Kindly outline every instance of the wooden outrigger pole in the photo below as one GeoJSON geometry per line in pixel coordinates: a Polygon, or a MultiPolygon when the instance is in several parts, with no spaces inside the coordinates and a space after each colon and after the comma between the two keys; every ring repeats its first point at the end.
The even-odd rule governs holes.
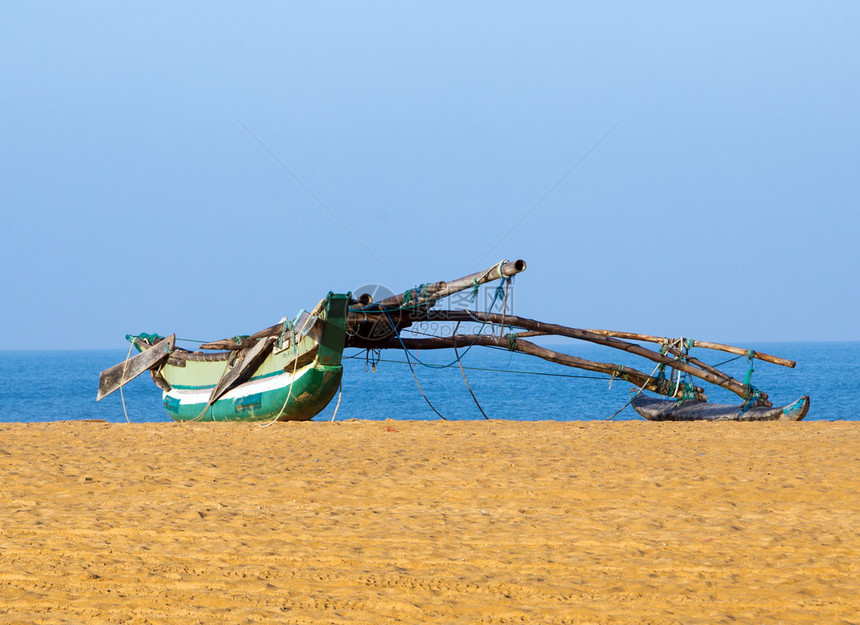
{"type": "MultiPolygon", "coordinates": [[[[429,312],[428,319],[432,321],[463,321],[476,320],[522,328],[545,335],[553,335],[579,339],[631,353],[689,374],[713,384],[727,389],[745,399],[749,391],[745,384],[696,359],[685,356],[678,349],[675,358],[664,355],[636,344],[586,330],[542,322],[517,316],[469,311],[456,311],[442,310],[429,312]]],[[[769,406],[766,394],[762,393],[762,400],[769,406]]]]}
{"type": "MultiPolygon", "coordinates": [[[[601,373],[620,378],[651,391],[664,394],[661,390],[665,382],[631,367],[593,361],[551,350],[519,338],[523,335],[511,334],[502,337],[478,334],[459,334],[449,337],[407,338],[390,338],[379,341],[363,339],[349,341],[347,346],[369,349],[406,349],[413,350],[446,349],[479,346],[502,348],[538,357],[551,362],[593,372],[601,373]]],[[[707,399],[702,388],[693,386],[694,396],[703,401],[707,399]]]]}
{"type": "Polygon", "coordinates": [[[708,400],[702,388],[672,382],[661,375],[647,374],[627,366],[592,361],[546,349],[524,339],[534,336],[560,336],[583,340],[636,355],[656,363],[658,367],[674,369],[733,392],[748,404],[765,407],[773,406],[766,394],[687,353],[693,347],[721,351],[788,367],[795,367],[794,361],[755,351],[709,341],[676,339],[622,331],[582,329],[507,314],[469,310],[433,310],[432,306],[439,300],[451,294],[495,280],[509,278],[527,268],[523,260],[503,261],[486,270],[453,281],[430,283],[374,303],[362,302],[362,306],[352,308],[348,319],[347,346],[370,349],[407,349],[412,350],[458,348],[476,345],[508,349],[532,355],[563,365],[623,378],[639,387],[662,395],[684,399],[692,397],[699,401],[708,400]],[[401,332],[418,321],[441,322],[476,322],[493,324],[503,328],[498,336],[482,334],[456,334],[450,337],[408,338],[401,336],[401,332]],[[660,344],[659,352],[632,341],[660,344]],[[504,327],[518,328],[523,331],[504,333],[504,327]]]}

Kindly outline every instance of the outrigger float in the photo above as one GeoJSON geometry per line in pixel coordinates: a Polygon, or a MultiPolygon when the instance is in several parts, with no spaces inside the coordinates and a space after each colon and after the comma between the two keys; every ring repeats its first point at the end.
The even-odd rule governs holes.
{"type": "Polygon", "coordinates": [[[100,373],[98,401],[148,370],[154,382],[163,392],[163,404],[170,417],[177,421],[308,421],[324,409],[338,392],[343,374],[342,356],[345,348],[359,348],[374,352],[384,349],[411,350],[454,349],[459,364],[459,348],[479,346],[512,350],[570,367],[603,374],[626,381],[637,388],[629,404],[645,419],[657,421],[720,420],[803,420],[810,407],[808,395],[785,407],[773,407],[766,393],[752,386],[748,378],[744,383],[690,355],[692,347],[715,350],[793,368],[795,362],[764,353],[706,341],[667,338],[627,332],[574,328],[506,314],[507,287],[512,277],[526,269],[524,260],[502,261],[488,269],[448,282],[426,283],[397,295],[374,302],[371,296],[329,293],[314,309],[254,333],[202,344],[196,352],[177,347],[175,335],[138,334],[126,336],[138,353],[100,373]],[[628,366],[592,361],[548,349],[525,339],[540,336],[569,337],[620,350],[656,363],[650,374],[628,366]],[[435,305],[449,295],[501,280],[489,311],[435,309],[435,305]],[[401,334],[413,324],[424,321],[456,324],[450,335],[417,338],[401,334]],[[731,391],[743,401],[739,405],[709,404],[704,389],[690,382],[694,378],[731,391]],[[461,323],[481,323],[479,332],[470,334],[457,334],[461,323]],[[671,399],[657,399],[644,394],[645,390],[671,399]],[[502,312],[491,312],[498,299],[502,304],[502,312]],[[659,345],[655,351],[642,343],[659,345]]]}

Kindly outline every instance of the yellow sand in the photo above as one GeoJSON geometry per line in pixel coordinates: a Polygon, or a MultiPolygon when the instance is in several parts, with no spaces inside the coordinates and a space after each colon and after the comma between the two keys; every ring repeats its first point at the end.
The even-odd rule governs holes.
{"type": "Polygon", "coordinates": [[[286,423],[266,428],[243,424],[102,424],[96,423],[0,424],[0,623],[626,623],[860,623],[860,423],[724,423],[718,424],[351,421],[340,423],[286,423]]]}

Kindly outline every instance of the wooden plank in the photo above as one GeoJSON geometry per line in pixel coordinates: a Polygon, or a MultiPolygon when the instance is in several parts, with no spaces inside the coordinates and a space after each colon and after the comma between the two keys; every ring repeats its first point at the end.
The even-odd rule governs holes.
{"type": "Polygon", "coordinates": [[[225,373],[212,391],[208,400],[209,406],[231,389],[249,378],[266,357],[271,349],[275,339],[271,336],[258,341],[255,345],[242,351],[238,354],[234,363],[225,373]]]}
{"type": "Polygon", "coordinates": [[[167,360],[175,346],[175,334],[172,334],[140,353],[100,373],[97,402],[114,392],[144,372],[158,366],[167,360]]]}

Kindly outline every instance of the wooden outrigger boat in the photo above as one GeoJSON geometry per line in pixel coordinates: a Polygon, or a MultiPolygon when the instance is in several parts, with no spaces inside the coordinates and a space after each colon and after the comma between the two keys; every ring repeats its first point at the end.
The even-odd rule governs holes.
{"type": "Polygon", "coordinates": [[[345,347],[372,350],[393,349],[409,351],[428,349],[454,349],[459,362],[458,348],[481,346],[517,351],[567,366],[600,373],[629,382],[638,389],[630,404],[645,419],[656,420],[801,420],[809,410],[808,396],[782,408],[774,408],[765,393],[689,355],[691,347],[717,350],[793,368],[796,363],[767,354],[716,343],[659,337],[626,332],[579,329],[520,317],[506,313],[507,287],[498,286],[490,311],[436,309],[434,305],[447,296],[499,280],[509,284],[512,277],[526,269],[525,261],[503,261],[486,270],[449,282],[427,283],[375,303],[369,295],[329,294],[309,313],[304,311],[256,333],[202,344],[196,352],[176,347],[176,337],[144,334],[126,336],[138,353],[100,374],[98,401],[146,371],[163,391],[163,403],[170,417],[178,421],[250,421],[309,420],[323,410],[338,392],[343,372],[342,358],[345,347]],[[548,349],[525,339],[537,336],[557,336],[579,339],[634,354],[657,364],[651,374],[626,366],[592,361],[548,349]],[[704,389],[689,382],[693,377],[736,393],[743,401],[739,406],[708,403],[704,389]],[[414,337],[401,335],[414,323],[425,321],[457,324],[449,336],[414,337]],[[481,330],[473,334],[457,334],[461,323],[481,323],[481,330]],[[673,399],[659,400],[641,395],[647,390],[673,399]],[[501,300],[503,312],[491,312],[497,300],[501,300]],[[659,350],[650,349],[641,343],[658,343],[659,350]]]}

